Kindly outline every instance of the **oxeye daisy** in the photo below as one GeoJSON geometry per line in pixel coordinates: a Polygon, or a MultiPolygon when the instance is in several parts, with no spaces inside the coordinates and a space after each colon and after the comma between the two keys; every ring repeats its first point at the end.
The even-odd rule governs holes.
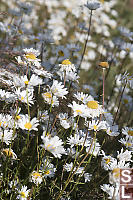
{"type": "Polygon", "coordinates": [[[29,105],[34,104],[33,99],[33,90],[30,89],[26,90],[22,90],[19,88],[17,89],[16,89],[15,93],[19,101],[21,101],[21,102],[29,104],[29,105]]]}
{"type": "MultiPolygon", "coordinates": [[[[81,104],[77,104],[74,100],[71,105],[70,103],[68,106],[69,107],[71,107],[73,111],[73,115],[74,117],[79,116],[84,117],[85,119],[86,115],[85,106],[84,104],[79,105],[81,104]]],[[[90,116],[90,115],[89,114],[89,116],[90,116]]]]}
{"type": "Polygon", "coordinates": [[[28,195],[29,195],[30,190],[31,189],[27,190],[27,186],[22,186],[21,190],[18,190],[19,196],[18,194],[17,199],[23,200],[27,200],[28,199],[28,195]]]}
{"type": "Polygon", "coordinates": [[[51,105],[52,105],[52,107],[60,105],[59,104],[59,102],[57,97],[56,96],[52,96],[54,95],[50,92],[52,91],[46,91],[48,92],[42,93],[42,97],[43,96],[45,102],[51,105]]]}
{"type": "Polygon", "coordinates": [[[3,142],[7,144],[8,146],[10,144],[12,140],[14,140],[15,137],[13,135],[13,130],[4,130],[3,132],[1,128],[0,133],[0,138],[1,142],[3,142]]]}
{"type": "Polygon", "coordinates": [[[63,46],[58,46],[56,50],[56,56],[57,56],[59,61],[65,60],[64,59],[69,57],[69,53],[68,49],[63,46]]]}
{"type": "Polygon", "coordinates": [[[105,130],[106,128],[106,122],[104,121],[100,121],[99,123],[99,120],[95,121],[97,120],[93,120],[89,122],[88,130],[95,130],[93,131],[105,130]]]}
{"type": "Polygon", "coordinates": [[[37,131],[38,130],[37,126],[39,125],[39,122],[35,116],[32,120],[30,120],[28,115],[23,115],[21,119],[19,120],[18,125],[21,129],[30,131],[33,130],[37,131]]]}
{"type": "Polygon", "coordinates": [[[60,71],[64,71],[62,72],[66,71],[64,72],[70,72],[71,71],[76,72],[76,69],[74,63],[73,65],[69,59],[65,59],[65,61],[64,59],[60,65],[59,63],[60,71]]]}
{"type": "Polygon", "coordinates": [[[85,105],[86,103],[85,109],[86,107],[86,117],[90,117],[91,115],[92,118],[97,117],[99,117],[101,113],[102,115],[104,112],[103,108],[102,110],[102,105],[99,105],[98,101],[95,101],[93,97],[90,95],[88,97],[84,102],[85,105]]]}
{"type": "Polygon", "coordinates": [[[35,183],[37,185],[41,183],[43,179],[42,175],[42,171],[40,169],[39,173],[38,171],[33,171],[31,174],[30,181],[35,183]]]}
{"type": "Polygon", "coordinates": [[[128,149],[131,150],[133,150],[133,137],[125,137],[127,138],[122,138],[118,141],[121,143],[128,149]]]}
{"type": "Polygon", "coordinates": [[[50,89],[53,94],[58,97],[65,98],[67,98],[65,96],[68,92],[66,88],[64,88],[64,85],[63,85],[56,80],[55,81],[54,79],[53,84],[50,89]]]}
{"type": "Polygon", "coordinates": [[[88,3],[84,5],[86,7],[91,10],[95,10],[101,7],[99,6],[101,5],[100,2],[92,0],[90,0],[86,2],[88,3]]]}
{"type": "Polygon", "coordinates": [[[62,140],[57,136],[51,137],[42,135],[41,137],[42,139],[44,144],[42,145],[41,146],[46,150],[50,152],[56,157],[61,158],[62,154],[66,154],[66,152],[63,146],[62,147],[63,143],[62,140]]]}
{"type": "Polygon", "coordinates": [[[29,62],[38,67],[40,67],[40,63],[38,62],[41,60],[36,57],[40,55],[39,51],[32,48],[29,49],[25,48],[27,49],[23,49],[24,55],[25,60],[28,62],[29,62]]]}
{"type": "Polygon", "coordinates": [[[122,134],[126,135],[127,138],[133,138],[133,128],[126,127],[122,129],[122,134]]]}

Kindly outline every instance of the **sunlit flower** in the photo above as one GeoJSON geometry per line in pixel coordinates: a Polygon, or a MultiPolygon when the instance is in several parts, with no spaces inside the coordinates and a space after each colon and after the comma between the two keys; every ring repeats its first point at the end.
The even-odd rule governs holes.
{"type": "Polygon", "coordinates": [[[81,104],[77,104],[74,100],[72,103],[74,104],[70,104],[67,106],[72,108],[74,117],[78,116],[85,117],[86,115],[85,111],[86,113],[85,109],[85,105],[83,104],[79,105],[81,104]]]}
{"type": "Polygon", "coordinates": [[[122,134],[123,134],[128,138],[133,138],[133,128],[126,127],[122,129],[122,134]]]}
{"type": "Polygon", "coordinates": [[[43,179],[42,176],[42,172],[41,171],[37,172],[39,171],[33,171],[30,178],[30,181],[35,183],[37,185],[41,183],[43,179]]]}
{"type": "Polygon", "coordinates": [[[28,195],[29,195],[30,190],[31,189],[27,190],[27,186],[22,186],[21,190],[18,190],[19,196],[18,194],[17,199],[23,200],[27,200],[28,199],[28,195]]]}
{"type": "Polygon", "coordinates": [[[37,131],[38,130],[37,126],[39,125],[39,122],[35,116],[31,121],[28,115],[23,115],[21,119],[19,120],[18,124],[21,129],[30,131],[33,130],[37,131]]]}
{"type": "Polygon", "coordinates": [[[4,130],[3,132],[1,128],[0,133],[0,138],[1,142],[3,142],[7,144],[8,146],[10,144],[13,139],[14,141],[13,130],[4,130]]]}
{"type": "Polygon", "coordinates": [[[64,85],[63,85],[56,80],[55,81],[54,79],[53,84],[50,89],[53,94],[58,97],[65,98],[67,98],[65,96],[68,92],[66,88],[64,88],[64,85]]]}
{"type": "Polygon", "coordinates": [[[43,141],[44,145],[41,145],[44,149],[50,152],[56,157],[61,158],[62,154],[66,154],[66,152],[63,146],[62,147],[63,143],[62,140],[57,136],[51,137],[43,135],[41,137],[43,141]]]}

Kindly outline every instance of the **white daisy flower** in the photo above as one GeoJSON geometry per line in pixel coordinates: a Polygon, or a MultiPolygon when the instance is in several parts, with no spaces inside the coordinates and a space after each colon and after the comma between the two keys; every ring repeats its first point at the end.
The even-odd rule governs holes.
{"type": "Polygon", "coordinates": [[[63,85],[56,80],[55,81],[54,79],[53,84],[50,89],[53,94],[58,97],[65,98],[66,98],[65,95],[69,93],[68,92],[66,88],[64,88],[64,85],[63,85]]]}
{"type": "Polygon", "coordinates": [[[111,155],[108,156],[104,155],[103,159],[102,157],[101,165],[104,169],[108,171],[108,170],[112,170],[111,165],[111,163],[116,162],[116,159],[110,156],[111,155]]]}
{"type": "Polygon", "coordinates": [[[41,183],[43,179],[42,174],[42,172],[41,171],[37,172],[39,171],[34,171],[31,173],[30,182],[33,182],[37,185],[41,183]]]}
{"type": "Polygon", "coordinates": [[[77,94],[74,94],[74,97],[78,98],[76,99],[83,102],[86,101],[87,101],[88,95],[89,94],[85,94],[82,92],[77,92],[77,94]]]}
{"type": "Polygon", "coordinates": [[[33,69],[34,73],[35,73],[40,76],[51,79],[53,75],[49,72],[43,69],[44,68],[41,68],[37,69],[33,69]]]}
{"type": "Polygon", "coordinates": [[[38,127],[39,123],[39,122],[35,116],[32,120],[30,120],[28,115],[26,114],[27,115],[23,115],[21,119],[19,120],[18,124],[21,129],[30,131],[33,130],[38,131],[37,125],[38,127]]]}
{"type": "MultiPolygon", "coordinates": [[[[80,105],[78,104],[74,101],[73,100],[72,104],[70,104],[67,106],[72,108],[74,117],[79,116],[84,117],[85,119],[86,115],[86,112],[85,105],[83,104],[80,105]]],[[[90,114],[90,116],[91,116],[91,115],[90,114]]]]}
{"type": "Polygon", "coordinates": [[[27,200],[28,199],[28,195],[29,195],[30,190],[31,189],[27,190],[27,186],[22,186],[21,190],[18,190],[19,196],[18,194],[17,199],[23,200],[27,200]]]}
{"type": "Polygon", "coordinates": [[[13,135],[13,130],[4,130],[3,132],[1,128],[0,133],[0,138],[1,142],[3,142],[7,144],[8,146],[12,141],[12,139],[13,141],[15,137],[13,135]]]}
{"type": "Polygon", "coordinates": [[[124,149],[122,147],[121,152],[117,151],[117,155],[118,153],[117,157],[119,160],[120,161],[129,162],[127,161],[133,162],[132,159],[132,152],[127,150],[124,152],[123,153],[124,149]]]}
{"type": "Polygon", "coordinates": [[[43,174],[44,179],[45,178],[49,177],[50,178],[54,177],[56,170],[56,169],[53,164],[48,161],[49,160],[44,159],[43,164],[40,168],[43,174]]]}
{"type": "Polygon", "coordinates": [[[42,134],[41,138],[43,141],[44,145],[41,145],[44,149],[50,152],[56,157],[61,158],[62,154],[66,154],[66,152],[63,146],[62,147],[63,143],[62,140],[57,136],[51,137],[43,135],[42,134]]]}
{"type": "Polygon", "coordinates": [[[106,133],[111,136],[118,136],[120,134],[118,130],[118,125],[112,125],[112,126],[108,124],[107,123],[106,129],[106,133]]]}
{"type": "Polygon", "coordinates": [[[72,118],[68,118],[68,114],[66,113],[60,113],[58,117],[60,121],[61,126],[66,129],[70,128],[72,125],[72,120],[73,122],[72,118]]]}
{"type": "Polygon", "coordinates": [[[65,72],[76,72],[76,70],[75,65],[71,63],[69,59],[65,59],[67,60],[63,60],[62,63],[63,64],[59,64],[60,70],[58,71],[65,72]]]}
{"type": "Polygon", "coordinates": [[[16,89],[15,93],[18,99],[22,102],[30,105],[33,104],[34,104],[33,99],[33,90],[30,89],[26,90],[22,90],[22,92],[20,88],[19,88],[17,89],[16,89]],[[28,98],[28,102],[27,100],[28,98]]]}
{"type": "Polygon", "coordinates": [[[85,111],[86,113],[86,117],[90,117],[91,115],[92,118],[99,117],[101,113],[102,115],[104,112],[103,108],[102,110],[102,105],[99,105],[98,101],[95,101],[93,97],[90,95],[89,95],[87,99],[84,100],[84,104],[86,104],[86,111],[85,111]]]}
{"type": "Polygon", "coordinates": [[[51,105],[52,105],[52,107],[60,105],[59,104],[59,102],[57,97],[52,95],[52,93],[50,92],[44,92],[46,93],[42,93],[42,95],[44,99],[45,102],[51,105]]]}
{"type": "Polygon", "coordinates": [[[99,123],[99,120],[95,121],[97,120],[93,120],[89,122],[88,130],[95,130],[93,131],[105,130],[106,128],[106,121],[100,121],[99,123]]]}
{"type": "Polygon", "coordinates": [[[127,139],[129,136],[129,138],[133,138],[133,128],[125,127],[122,129],[122,134],[126,135],[127,139]]]}
{"type": "Polygon", "coordinates": [[[132,138],[130,137],[125,137],[127,138],[122,138],[119,140],[118,141],[124,145],[127,146],[125,147],[132,151],[133,149],[133,136],[132,138]]]}
{"type": "Polygon", "coordinates": [[[38,67],[40,66],[40,65],[39,61],[41,60],[36,57],[40,55],[40,52],[39,51],[32,48],[29,49],[25,48],[27,49],[23,49],[24,54],[25,52],[24,57],[27,62],[31,62],[33,64],[38,67]]]}
{"type": "Polygon", "coordinates": [[[100,8],[101,5],[100,2],[92,0],[87,1],[87,4],[83,5],[86,7],[91,10],[95,10],[99,8],[100,8]]]}

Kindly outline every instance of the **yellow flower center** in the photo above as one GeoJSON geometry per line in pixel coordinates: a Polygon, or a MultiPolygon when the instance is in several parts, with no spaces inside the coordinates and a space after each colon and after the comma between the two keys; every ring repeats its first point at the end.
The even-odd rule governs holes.
{"type": "Polygon", "coordinates": [[[24,56],[28,59],[35,60],[36,58],[35,54],[31,53],[28,53],[24,56]]]}
{"type": "Polygon", "coordinates": [[[98,108],[98,104],[97,101],[88,101],[87,103],[87,107],[93,109],[97,109],[98,108]]]}
{"type": "Polygon", "coordinates": [[[82,114],[82,111],[80,110],[76,110],[77,114],[79,113],[82,114]]]}
{"type": "Polygon", "coordinates": [[[133,145],[131,143],[127,142],[126,145],[127,147],[131,147],[133,145]]]}
{"type": "Polygon", "coordinates": [[[100,0],[101,3],[104,3],[104,0],[100,0]]]}
{"type": "Polygon", "coordinates": [[[24,81],[24,82],[27,86],[29,83],[29,81],[24,81]]]}
{"type": "Polygon", "coordinates": [[[128,133],[129,136],[133,136],[133,130],[129,130],[128,133]]]}
{"type": "Polygon", "coordinates": [[[58,50],[58,55],[61,57],[65,56],[64,55],[64,53],[61,49],[59,52],[58,50]]]}
{"type": "Polygon", "coordinates": [[[20,29],[17,31],[21,34],[23,34],[23,31],[20,29]]]}
{"type": "Polygon", "coordinates": [[[44,92],[44,96],[48,98],[52,98],[52,97],[51,93],[46,92],[45,94],[44,92]]]}
{"type": "Polygon", "coordinates": [[[128,48],[124,49],[128,52],[130,52],[130,48],[128,48]]]}
{"type": "Polygon", "coordinates": [[[22,198],[25,198],[26,196],[24,192],[21,192],[20,194],[22,198]]]}
{"type": "Polygon", "coordinates": [[[13,157],[13,152],[9,151],[8,149],[4,149],[3,152],[6,156],[13,157]]]}
{"type": "Polygon", "coordinates": [[[112,172],[114,177],[117,178],[120,176],[120,169],[118,168],[114,168],[112,172]]]}
{"type": "Polygon", "coordinates": [[[29,122],[25,124],[24,127],[29,130],[30,129],[32,128],[32,124],[29,122]]]}
{"type": "Polygon", "coordinates": [[[100,66],[103,68],[109,68],[109,66],[108,62],[100,62],[99,65],[100,66]]]}
{"type": "Polygon", "coordinates": [[[97,130],[99,128],[95,125],[93,126],[94,130],[97,130]]]}
{"type": "Polygon", "coordinates": [[[67,60],[62,61],[62,65],[71,65],[71,61],[70,63],[69,59],[65,59],[67,60]]]}
{"type": "Polygon", "coordinates": [[[41,177],[40,173],[36,172],[34,173],[33,174],[34,178],[36,179],[40,177],[41,177]]]}
{"type": "Polygon", "coordinates": [[[20,117],[18,114],[16,117],[17,120],[21,118],[20,117]]]}
{"type": "Polygon", "coordinates": [[[124,99],[123,102],[126,104],[128,104],[128,99],[124,99]]]}
{"type": "Polygon", "coordinates": [[[110,160],[108,157],[107,159],[105,159],[107,165],[110,161],[110,160]]]}
{"type": "Polygon", "coordinates": [[[45,174],[50,174],[50,171],[48,169],[46,172],[45,170],[45,174]]]}
{"type": "Polygon", "coordinates": [[[24,100],[24,98],[25,97],[21,96],[21,100],[24,100]]]}

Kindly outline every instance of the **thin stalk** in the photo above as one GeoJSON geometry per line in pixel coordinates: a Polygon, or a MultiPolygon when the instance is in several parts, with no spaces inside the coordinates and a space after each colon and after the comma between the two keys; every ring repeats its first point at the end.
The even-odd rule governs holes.
{"type": "Polygon", "coordinates": [[[83,61],[86,49],[88,40],[90,35],[91,26],[92,18],[92,9],[91,11],[89,21],[88,33],[87,36],[84,47],[83,51],[80,62],[79,67],[78,66],[77,72],[78,72],[81,66],[82,62],[83,61]]]}
{"type": "Polygon", "coordinates": [[[126,82],[123,89],[121,93],[119,102],[116,114],[114,118],[113,123],[114,124],[118,114],[121,104],[122,97],[127,84],[127,82],[126,82]]]}

